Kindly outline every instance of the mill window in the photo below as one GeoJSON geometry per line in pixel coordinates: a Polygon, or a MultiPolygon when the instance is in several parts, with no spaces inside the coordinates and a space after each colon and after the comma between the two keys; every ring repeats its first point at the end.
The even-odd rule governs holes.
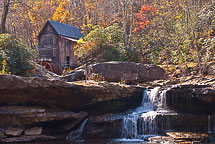
{"type": "Polygon", "coordinates": [[[57,42],[56,43],[57,39],[56,37],[53,37],[53,42],[54,46],[57,42]]]}
{"type": "Polygon", "coordinates": [[[70,65],[70,56],[67,56],[66,59],[66,64],[68,68],[70,65]]]}
{"type": "Polygon", "coordinates": [[[57,53],[56,54],[56,49],[53,49],[53,57],[56,57],[57,53]]]}

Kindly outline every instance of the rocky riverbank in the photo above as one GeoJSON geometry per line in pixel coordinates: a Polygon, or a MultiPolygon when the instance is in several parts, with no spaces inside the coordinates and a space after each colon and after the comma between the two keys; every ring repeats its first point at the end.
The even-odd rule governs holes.
{"type": "MultiPolygon", "coordinates": [[[[110,63],[93,64],[80,68],[65,76],[37,77],[28,78],[9,75],[0,75],[0,139],[2,143],[12,142],[16,143],[20,142],[41,141],[64,139],[71,134],[70,140],[77,138],[81,127],[83,131],[83,137],[87,139],[101,138],[100,139],[122,138],[123,122],[129,125],[129,120],[134,121],[137,127],[139,127],[138,123],[147,120],[151,120],[147,123],[152,125],[147,126],[157,128],[156,134],[166,136],[167,130],[173,130],[176,132],[210,133],[215,133],[214,125],[215,82],[214,76],[201,77],[199,76],[189,76],[178,78],[171,78],[165,80],[164,70],[157,66],[123,62],[108,62],[110,63]],[[161,105],[165,107],[168,112],[159,111],[147,113],[142,113],[134,119],[126,117],[133,110],[142,105],[146,90],[150,92],[147,100],[152,102],[154,106],[153,110],[158,109],[161,105]],[[88,78],[92,80],[81,80],[88,78]],[[127,85],[127,83],[137,85],[127,85]]],[[[156,141],[156,138],[146,140],[156,141]]],[[[176,141],[173,137],[170,141],[176,141]]],[[[131,133],[126,135],[132,136],[131,133]]]]}
{"type": "Polygon", "coordinates": [[[0,140],[5,143],[8,142],[18,142],[39,141],[60,139],[64,139],[68,136],[70,131],[78,128],[81,123],[86,118],[88,114],[91,116],[111,112],[117,112],[124,111],[130,108],[134,108],[139,103],[141,103],[142,93],[144,88],[132,85],[127,85],[116,83],[88,81],[70,82],[66,82],[54,79],[36,78],[27,78],[9,75],[0,75],[0,118],[1,116],[0,123],[1,133],[0,140]]]}
{"type": "Polygon", "coordinates": [[[66,82],[58,80],[53,80],[41,78],[27,78],[15,76],[7,75],[0,75],[0,105],[7,105],[36,106],[43,106],[47,107],[60,108],[70,110],[78,110],[93,109],[94,105],[101,103],[103,104],[99,106],[99,111],[93,113],[103,113],[120,109],[127,105],[126,103],[126,99],[131,99],[128,103],[132,103],[132,99],[134,99],[134,102],[140,100],[143,91],[142,87],[131,85],[126,85],[115,83],[89,81],[70,82],[66,82]],[[116,100],[123,100],[117,103],[111,103],[116,100]],[[108,103],[102,103],[106,101],[108,103]],[[107,105],[110,104],[110,106],[107,105]]]}
{"type": "Polygon", "coordinates": [[[148,82],[147,88],[148,86],[149,96],[147,99],[149,99],[155,107],[151,111],[142,113],[142,116],[138,116],[140,111],[137,109],[143,109],[144,105],[148,106],[148,103],[142,104],[142,108],[137,108],[132,111],[128,112],[115,114],[111,113],[90,118],[86,129],[86,137],[91,138],[95,135],[101,139],[104,138],[118,138],[131,139],[129,138],[138,139],[142,134],[149,135],[160,135],[163,137],[155,137],[148,139],[144,139],[155,143],[167,143],[168,141],[174,143],[178,143],[182,142],[187,143],[199,142],[197,143],[213,142],[213,136],[215,132],[214,126],[215,126],[214,119],[214,112],[215,104],[214,106],[215,90],[215,80],[213,76],[208,76],[207,78],[203,78],[199,77],[190,79],[191,78],[182,78],[187,80],[182,83],[172,84],[174,85],[168,85],[169,81],[160,80],[155,82],[148,82]],[[169,131],[173,132],[171,136],[167,136],[169,131]],[[123,136],[123,130],[127,131],[125,136],[123,136]],[[176,135],[175,137],[171,137],[174,135],[176,135]]]}

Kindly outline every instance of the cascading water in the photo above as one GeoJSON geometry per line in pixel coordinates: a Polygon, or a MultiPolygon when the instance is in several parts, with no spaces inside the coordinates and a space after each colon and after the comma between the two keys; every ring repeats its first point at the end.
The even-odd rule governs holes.
{"type": "Polygon", "coordinates": [[[68,137],[65,138],[70,141],[79,139],[82,135],[83,133],[84,128],[88,120],[89,119],[85,119],[81,125],[80,128],[76,130],[71,132],[68,137]]]}
{"type": "Polygon", "coordinates": [[[157,98],[160,88],[158,87],[151,90],[152,91],[145,90],[144,89],[142,101],[142,105],[134,110],[134,111],[126,116],[123,117],[122,124],[122,138],[131,139],[141,139],[145,137],[147,135],[152,135],[157,134],[157,124],[154,120],[157,114],[154,110],[155,110],[155,102],[157,102],[157,98]]]}
{"type": "MultiPolygon", "coordinates": [[[[159,123],[160,120],[163,120],[162,117],[166,112],[167,114],[166,105],[166,90],[162,91],[159,95],[160,87],[156,87],[156,88],[149,90],[144,90],[143,93],[142,102],[141,106],[137,107],[133,112],[123,117],[122,122],[122,138],[125,139],[143,139],[148,136],[153,135],[157,135],[159,132],[159,128],[165,129],[169,129],[170,127],[171,126],[165,123],[160,126],[159,123]]],[[[169,119],[165,119],[166,123],[169,119]]]]}

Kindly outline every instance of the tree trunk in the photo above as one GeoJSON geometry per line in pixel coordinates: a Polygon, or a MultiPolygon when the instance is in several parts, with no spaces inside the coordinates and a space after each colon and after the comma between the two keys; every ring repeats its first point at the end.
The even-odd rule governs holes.
{"type": "Polygon", "coordinates": [[[128,45],[128,41],[127,26],[127,15],[128,1],[127,0],[123,0],[122,6],[123,4],[123,11],[122,9],[123,15],[123,38],[124,46],[127,46],[128,45]]]}
{"type": "MultiPolygon", "coordinates": [[[[196,34],[195,31],[194,27],[195,27],[192,22],[191,16],[190,15],[190,11],[189,7],[188,0],[185,0],[186,8],[187,22],[187,28],[188,26],[188,20],[190,20],[190,26],[192,33],[194,41],[193,46],[195,47],[197,54],[198,65],[197,66],[200,70],[200,74],[201,72],[201,68],[202,70],[201,66],[201,62],[200,49],[198,43],[198,39],[196,34]]],[[[201,4],[202,6],[202,1],[201,4]]]]}
{"type": "Polygon", "coordinates": [[[131,12],[130,17],[130,27],[128,39],[129,46],[131,42],[132,32],[134,20],[134,3],[136,3],[136,0],[131,0],[130,3],[131,6],[130,11],[131,11],[130,14],[131,12]]]}
{"type": "Polygon", "coordinates": [[[6,27],[5,24],[6,26],[6,21],[9,10],[10,2],[10,0],[4,0],[3,3],[3,11],[1,19],[1,24],[0,33],[6,33],[6,27]]]}

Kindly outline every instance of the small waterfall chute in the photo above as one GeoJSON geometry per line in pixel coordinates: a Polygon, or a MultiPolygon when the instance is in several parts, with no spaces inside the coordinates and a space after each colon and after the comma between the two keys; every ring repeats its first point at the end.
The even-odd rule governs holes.
{"type": "Polygon", "coordinates": [[[123,117],[122,122],[122,138],[133,139],[138,139],[142,137],[145,133],[145,132],[144,128],[145,130],[146,124],[148,122],[144,121],[147,119],[144,119],[141,117],[142,113],[145,113],[149,111],[153,111],[154,109],[154,98],[158,90],[157,89],[153,91],[150,92],[150,95],[154,95],[151,97],[149,97],[148,91],[147,89],[143,91],[142,100],[142,104],[134,111],[126,116],[123,117]]]}
{"type": "Polygon", "coordinates": [[[141,119],[142,118],[144,122],[144,126],[143,129],[144,133],[142,134],[151,134],[155,135],[159,132],[156,131],[158,131],[158,127],[157,122],[155,119],[158,114],[156,111],[149,111],[151,112],[144,113],[141,115],[141,119]]]}
{"type": "Polygon", "coordinates": [[[70,132],[69,136],[66,137],[67,140],[70,141],[76,140],[80,138],[82,136],[84,128],[87,123],[88,119],[85,119],[81,125],[77,130],[70,132]]]}

